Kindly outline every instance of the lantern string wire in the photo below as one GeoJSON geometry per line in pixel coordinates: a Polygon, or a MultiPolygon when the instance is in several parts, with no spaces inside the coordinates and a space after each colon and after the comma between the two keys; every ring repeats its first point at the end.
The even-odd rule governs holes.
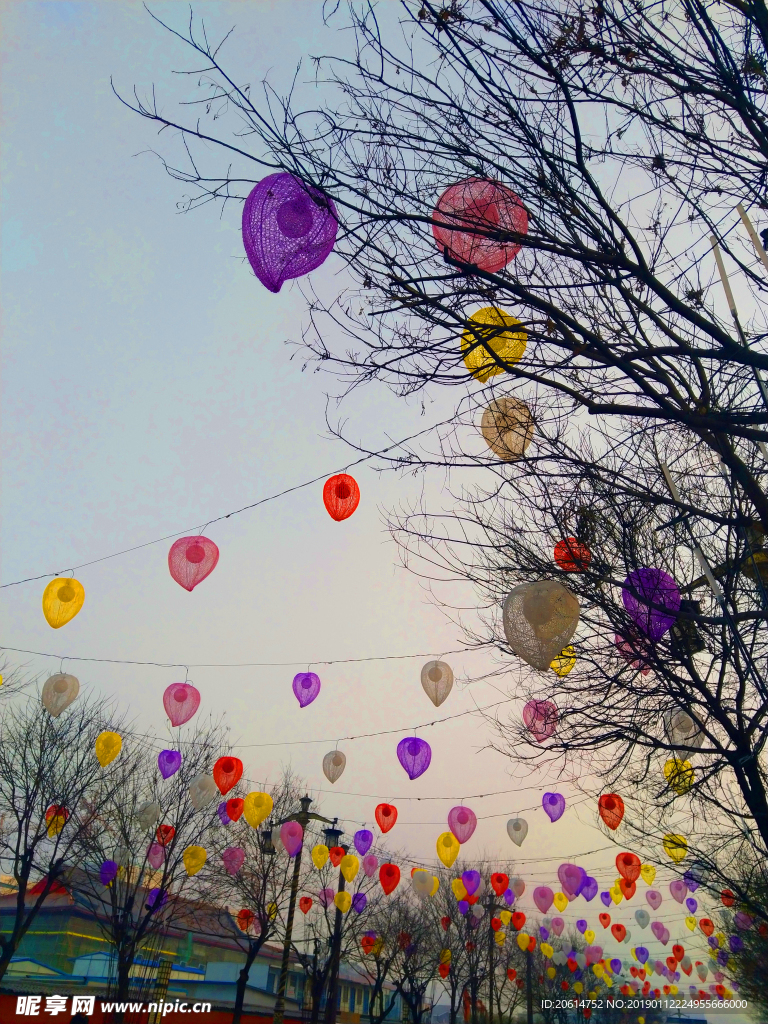
{"type": "MultiPolygon", "coordinates": [[[[205,528],[303,489],[339,473],[388,453],[434,430],[453,422],[456,418],[455,414],[446,420],[439,422],[373,453],[369,453],[346,465],[341,469],[334,469],[234,510],[209,520],[205,528]]],[[[103,562],[162,542],[189,534],[190,530],[199,530],[199,525],[182,530],[72,566],[70,570],[70,576],[74,576],[75,570],[103,562]]],[[[61,575],[61,571],[55,571],[21,579],[0,585],[2,589],[61,575]]]]}

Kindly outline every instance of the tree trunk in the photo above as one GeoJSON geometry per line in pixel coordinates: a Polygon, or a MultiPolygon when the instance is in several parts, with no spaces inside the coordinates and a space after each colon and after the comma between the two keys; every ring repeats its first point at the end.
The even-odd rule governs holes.
{"type": "Polygon", "coordinates": [[[244,965],[239,974],[236,989],[236,996],[232,1021],[232,1024],[240,1024],[242,1015],[245,995],[249,973],[259,948],[250,944],[249,949],[244,965]]]}

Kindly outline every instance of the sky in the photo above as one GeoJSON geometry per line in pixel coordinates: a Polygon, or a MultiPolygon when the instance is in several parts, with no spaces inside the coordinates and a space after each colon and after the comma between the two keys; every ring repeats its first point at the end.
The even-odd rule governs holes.
{"type": "MultiPolygon", "coordinates": [[[[616,848],[596,826],[595,803],[561,778],[521,778],[508,759],[488,747],[492,732],[481,715],[463,714],[505,698],[505,679],[464,684],[494,665],[487,655],[462,651],[464,639],[400,562],[385,526],[384,510],[427,497],[439,502],[445,481],[438,475],[417,479],[355,468],[363,496],[356,514],[341,524],[330,519],[321,503],[322,481],[207,528],[209,521],[306,481],[342,470],[357,457],[326,430],[326,397],[338,384],[291,357],[306,320],[300,291],[288,283],[277,296],[261,287],[243,257],[239,205],[180,213],[185,185],[170,179],[148,149],[164,145],[151,126],[121,105],[110,88],[147,95],[153,83],[163,104],[179,93],[171,70],[186,59],[180,45],[154,24],[140,3],[2,2],[2,83],[0,196],[2,339],[2,555],[2,584],[48,573],[69,574],[70,568],[167,535],[204,530],[222,552],[216,570],[190,595],[167,573],[168,540],[76,570],[87,594],[81,614],[54,633],[41,615],[42,579],[0,589],[0,644],[35,654],[7,653],[8,661],[42,680],[64,667],[91,693],[111,697],[138,727],[167,735],[161,697],[168,684],[188,678],[201,690],[203,712],[224,717],[249,779],[263,783],[289,764],[304,778],[326,816],[338,816],[349,833],[372,819],[380,800],[398,804],[397,849],[423,864],[435,860],[434,843],[450,807],[465,800],[481,819],[467,854],[512,859],[528,886],[554,884],[561,859],[581,862],[606,886],[614,881],[616,848]],[[396,760],[395,745],[418,725],[462,714],[418,732],[432,744],[433,761],[427,774],[411,783],[396,760]],[[442,656],[452,665],[458,682],[446,703],[436,711],[420,688],[423,661],[442,656]],[[293,674],[313,666],[323,687],[316,703],[300,711],[290,687],[293,674]],[[322,756],[338,742],[348,759],[344,776],[332,787],[321,774],[322,756]],[[560,788],[569,801],[563,820],[552,825],[540,806],[542,790],[560,788]],[[519,852],[506,837],[506,820],[520,814],[531,824],[527,842],[519,852]],[[391,734],[352,740],[342,738],[385,730],[391,734]]],[[[321,4],[255,1],[194,4],[215,36],[235,25],[230,58],[239,71],[287,88],[300,58],[345,44],[337,32],[322,25],[321,4]]],[[[375,449],[426,427],[419,399],[410,404],[375,386],[354,395],[343,409],[350,432],[375,449]]],[[[322,287],[344,286],[344,271],[333,255],[314,275],[322,287]]],[[[189,10],[185,3],[157,3],[154,12],[182,29],[189,10]]],[[[680,910],[667,895],[659,918],[682,929],[680,910]]],[[[427,414],[437,422],[450,406],[436,393],[427,414]]],[[[383,5],[383,25],[394,27],[396,4],[383,5]]],[[[614,912],[629,926],[635,905],[614,912]]],[[[499,715],[520,714],[517,704],[502,704],[499,715]]]]}

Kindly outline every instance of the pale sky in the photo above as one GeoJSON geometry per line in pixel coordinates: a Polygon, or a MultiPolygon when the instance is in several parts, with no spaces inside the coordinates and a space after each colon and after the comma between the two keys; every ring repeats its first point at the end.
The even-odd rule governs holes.
{"type": "MultiPolygon", "coordinates": [[[[2,583],[60,570],[187,528],[193,534],[209,520],[351,462],[356,455],[325,431],[325,393],[338,390],[332,378],[301,369],[285,342],[299,340],[304,319],[300,292],[288,284],[275,296],[261,287],[243,258],[239,205],[178,214],[185,187],[167,177],[155,157],[141,153],[159,144],[151,125],[128,112],[111,93],[110,75],[123,92],[156,84],[160,98],[175,96],[169,69],[181,66],[184,53],[135,2],[2,3],[2,503],[2,583]]],[[[468,716],[419,732],[433,745],[432,767],[411,783],[394,756],[397,743],[413,726],[501,700],[506,680],[457,687],[440,710],[433,707],[418,683],[422,661],[462,647],[461,637],[399,563],[382,511],[426,495],[439,502],[443,478],[404,479],[358,467],[362,504],[350,520],[335,524],[322,506],[322,482],[205,530],[221,549],[219,567],[190,595],[167,572],[168,541],[75,572],[87,591],[83,612],[58,632],[47,626],[40,608],[45,579],[0,590],[1,645],[53,655],[11,655],[43,679],[60,668],[60,657],[172,663],[293,662],[294,667],[190,668],[206,711],[226,715],[235,751],[253,781],[274,777],[288,761],[321,799],[322,813],[344,819],[350,831],[372,821],[376,802],[395,801],[400,813],[392,844],[427,863],[451,805],[465,800],[482,819],[466,853],[512,859],[528,886],[523,909],[535,884],[556,885],[560,860],[577,860],[606,887],[615,879],[615,848],[595,825],[595,804],[553,779],[514,779],[509,761],[485,747],[491,734],[481,718],[468,716]],[[321,667],[322,695],[301,711],[290,689],[293,674],[318,661],[422,653],[426,657],[321,667]],[[321,759],[339,737],[387,729],[393,735],[342,742],[347,770],[334,788],[322,776],[321,759]],[[540,808],[541,792],[560,787],[570,802],[563,818],[553,826],[540,808]],[[505,822],[518,813],[531,828],[521,852],[506,837],[505,822]],[[482,800],[472,794],[511,791],[482,800]]],[[[216,36],[236,24],[231,54],[238,72],[286,87],[300,57],[333,49],[339,38],[322,24],[320,2],[195,3],[216,36]]],[[[96,693],[113,695],[142,728],[165,729],[161,698],[167,684],[184,678],[184,669],[67,660],[63,667],[96,693]]],[[[423,418],[418,399],[409,404],[374,386],[356,395],[345,409],[349,433],[378,448],[442,419],[456,396],[434,394],[423,418]]],[[[658,883],[666,898],[657,917],[687,940],[682,911],[668,896],[669,871],[661,869],[658,883]]],[[[492,666],[484,654],[446,655],[459,679],[492,666]]],[[[182,2],[155,4],[152,10],[183,28],[189,6],[182,2]]],[[[332,256],[319,272],[325,285],[345,285],[342,265],[332,256]]],[[[596,918],[601,907],[578,900],[567,915],[596,918]]],[[[630,928],[641,896],[613,913],[630,928]]],[[[383,5],[384,24],[397,17],[396,4],[383,5]]],[[[651,936],[634,927],[632,946],[651,936]]]]}

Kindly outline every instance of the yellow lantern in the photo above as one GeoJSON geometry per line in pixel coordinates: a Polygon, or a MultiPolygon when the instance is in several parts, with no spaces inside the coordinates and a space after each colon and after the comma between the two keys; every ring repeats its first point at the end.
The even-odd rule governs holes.
{"type": "Polygon", "coordinates": [[[462,335],[461,344],[464,362],[473,377],[483,383],[494,376],[505,372],[505,368],[497,364],[494,355],[508,366],[517,362],[525,352],[527,341],[527,333],[518,319],[496,307],[485,307],[475,312],[469,319],[469,325],[462,335]]]}
{"type": "Polygon", "coordinates": [[[450,949],[444,949],[441,951],[439,963],[442,964],[450,964],[452,960],[452,953],[450,949]]]}
{"type": "Polygon", "coordinates": [[[344,914],[347,913],[351,906],[352,898],[349,892],[345,891],[341,891],[336,893],[334,897],[334,903],[339,911],[344,914]]]}
{"type": "Polygon", "coordinates": [[[610,896],[614,904],[617,905],[621,902],[623,898],[623,894],[619,885],[615,885],[609,889],[610,896]]]}
{"type": "Polygon", "coordinates": [[[688,928],[691,932],[695,932],[697,922],[695,916],[690,915],[685,918],[685,923],[688,928]]]}
{"type": "Polygon", "coordinates": [[[329,848],[324,844],[316,844],[311,851],[311,858],[316,869],[320,870],[327,862],[329,858],[329,848]]]}
{"type": "Polygon", "coordinates": [[[546,970],[547,977],[552,981],[556,976],[556,968],[550,965],[546,970]]]}
{"type": "Polygon", "coordinates": [[[554,953],[554,948],[550,944],[546,942],[542,942],[540,946],[541,951],[543,955],[547,958],[551,958],[554,953]]]}
{"type": "Polygon", "coordinates": [[[452,879],[451,886],[452,890],[457,901],[465,900],[468,894],[462,880],[460,878],[452,879]]]}
{"type": "Polygon", "coordinates": [[[438,876],[433,876],[433,884],[429,894],[430,896],[434,896],[438,891],[440,882],[438,876]]]}
{"type": "Polygon", "coordinates": [[[42,600],[43,613],[48,624],[55,629],[62,627],[78,614],[83,605],[85,593],[82,584],[74,578],[55,578],[45,588],[42,600]]]}
{"type": "Polygon", "coordinates": [[[685,795],[692,787],[695,780],[695,771],[690,762],[686,760],[680,760],[676,758],[670,758],[664,765],[664,775],[671,789],[678,795],[685,795]]]}
{"type": "Polygon", "coordinates": [[[641,876],[648,886],[652,885],[656,876],[656,869],[653,865],[647,864],[643,864],[641,867],[641,876]]]}
{"type": "Polygon", "coordinates": [[[599,962],[592,965],[592,969],[594,974],[598,977],[603,977],[605,972],[604,966],[599,962]]]}
{"type": "Polygon", "coordinates": [[[503,930],[499,930],[494,933],[494,939],[497,945],[500,947],[504,945],[506,938],[506,934],[503,930]]]}
{"type": "Polygon", "coordinates": [[[348,853],[340,860],[340,870],[347,883],[351,883],[356,876],[359,870],[359,860],[355,855],[348,853]]]}
{"type": "Polygon", "coordinates": [[[207,859],[207,851],[202,847],[193,845],[186,848],[183,854],[183,861],[188,876],[193,876],[199,872],[205,864],[207,859]]]}
{"type": "Polygon", "coordinates": [[[113,761],[119,754],[122,748],[122,739],[117,732],[103,731],[96,739],[94,747],[96,756],[101,766],[105,767],[113,761]]]}
{"type": "Polygon", "coordinates": [[[562,678],[568,675],[576,663],[576,658],[574,646],[567,646],[553,660],[549,666],[554,671],[557,676],[562,678]]]}
{"type": "Polygon", "coordinates": [[[576,993],[580,995],[583,990],[583,983],[579,981],[574,983],[573,988],[576,993]]]}
{"type": "Polygon", "coordinates": [[[501,910],[498,915],[503,925],[508,926],[511,920],[512,912],[508,910],[501,910]]]}
{"type": "Polygon", "coordinates": [[[268,793],[262,792],[251,792],[244,798],[244,804],[243,815],[250,826],[255,829],[269,816],[273,808],[273,802],[272,798],[268,793]]]}
{"type": "Polygon", "coordinates": [[[523,932],[519,932],[517,935],[517,943],[522,952],[528,949],[530,938],[527,934],[523,932]]]}
{"type": "Polygon", "coordinates": [[[688,844],[686,839],[682,835],[670,833],[664,836],[663,843],[663,847],[665,852],[676,864],[681,862],[687,855],[688,844]]]}
{"type": "Polygon", "coordinates": [[[270,921],[274,921],[276,919],[278,912],[278,908],[276,902],[270,902],[267,907],[267,911],[270,921]]]}
{"type": "Polygon", "coordinates": [[[385,947],[384,939],[380,937],[376,939],[372,948],[372,952],[375,957],[379,956],[385,947]]]}
{"type": "Polygon", "coordinates": [[[591,945],[595,939],[595,933],[592,929],[587,929],[584,933],[584,938],[587,943],[591,945]]]}
{"type": "Polygon", "coordinates": [[[563,912],[567,907],[569,902],[567,897],[561,892],[559,892],[554,895],[554,899],[553,901],[556,907],[559,912],[563,912]]]}
{"type": "Polygon", "coordinates": [[[438,856],[442,863],[447,867],[451,867],[458,855],[460,848],[460,844],[452,832],[448,831],[441,834],[438,838],[436,846],[438,856]]]}

